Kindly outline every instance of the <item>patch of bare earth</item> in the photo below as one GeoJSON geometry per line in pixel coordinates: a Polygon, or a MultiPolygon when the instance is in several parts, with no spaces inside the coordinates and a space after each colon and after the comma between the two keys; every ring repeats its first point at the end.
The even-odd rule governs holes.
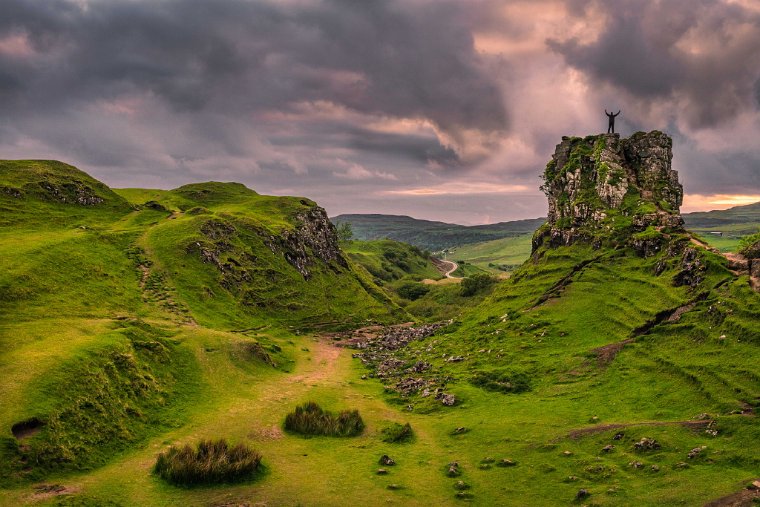
{"type": "Polygon", "coordinates": [[[277,426],[273,426],[265,428],[257,428],[250,432],[248,436],[253,440],[279,440],[283,438],[283,432],[281,428],[277,426]]]}
{"type": "Polygon", "coordinates": [[[633,337],[625,340],[600,347],[593,350],[597,358],[597,362],[599,366],[605,366],[611,363],[619,352],[628,344],[634,342],[633,337]]]}
{"type": "Polygon", "coordinates": [[[704,505],[704,507],[749,507],[757,504],[760,499],[760,479],[756,479],[748,486],[736,493],[722,497],[718,499],[709,502],[704,505]]]}
{"type": "Polygon", "coordinates": [[[667,426],[675,426],[679,425],[684,427],[697,429],[707,427],[715,421],[711,419],[703,420],[673,421],[654,421],[630,423],[621,423],[599,424],[586,428],[574,430],[568,433],[567,438],[576,439],[590,435],[607,431],[632,427],[667,426]]]}
{"type": "Polygon", "coordinates": [[[56,496],[73,494],[79,491],[77,488],[71,488],[58,484],[40,484],[33,487],[35,493],[31,496],[35,500],[42,500],[56,496]]]}

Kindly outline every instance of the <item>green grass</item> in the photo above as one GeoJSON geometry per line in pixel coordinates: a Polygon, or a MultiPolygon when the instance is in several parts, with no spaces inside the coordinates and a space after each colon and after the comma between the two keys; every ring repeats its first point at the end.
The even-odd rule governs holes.
{"type": "MultiPolygon", "coordinates": [[[[98,209],[28,197],[0,196],[4,225],[0,230],[0,348],[0,505],[208,505],[255,502],[270,504],[447,505],[543,505],[572,504],[579,488],[592,492],[587,502],[597,505],[697,505],[743,488],[760,470],[755,444],[760,438],[756,416],[737,413],[759,405],[760,385],[757,327],[760,301],[745,277],[733,277],[720,257],[700,250],[703,280],[696,288],[674,286],[684,261],[677,250],[642,259],[629,249],[597,249],[582,245],[545,250],[485,293],[465,298],[459,285],[431,285],[428,293],[399,309],[352,260],[347,268],[314,262],[309,281],[265,244],[258,231],[290,231],[298,227],[297,214],[312,208],[307,200],[262,197],[239,186],[214,184],[175,191],[121,191],[132,205],[154,200],[178,213],[120,205],[98,209]],[[454,408],[422,395],[398,401],[392,380],[376,379],[348,350],[306,331],[405,320],[410,312],[423,320],[455,319],[451,325],[397,353],[401,371],[423,361],[431,367],[413,377],[443,379],[458,401],[454,408]],[[151,473],[158,457],[172,447],[182,449],[186,443],[220,439],[245,445],[266,456],[266,471],[254,480],[201,488],[178,488],[151,473]],[[351,438],[304,438],[281,428],[295,401],[311,399],[333,415],[348,407],[361,413],[363,432],[351,438]],[[224,272],[187,245],[198,241],[217,250],[224,272]],[[45,498],[34,487],[40,483],[63,486],[67,494],[45,498]],[[14,438],[12,426],[37,419],[36,433],[14,438]],[[235,232],[223,237],[203,227],[211,220],[231,226],[235,232]],[[677,321],[662,320],[663,312],[693,302],[677,321]],[[656,439],[662,447],[643,452],[633,447],[643,437],[656,439]],[[616,355],[602,362],[597,348],[622,343],[616,355]],[[378,458],[386,453],[397,463],[378,476],[378,458]],[[415,437],[401,445],[386,441],[404,433],[407,422],[415,437]],[[265,307],[245,305],[250,290],[260,295],[265,307]],[[703,412],[716,421],[709,427],[692,424],[703,412]],[[448,464],[457,461],[461,475],[447,478],[448,464]],[[467,485],[467,499],[456,497],[459,479],[467,485]],[[696,458],[687,458],[690,449],[707,446],[696,458]],[[238,277],[244,268],[252,279],[238,277]]],[[[384,287],[415,280],[408,272],[384,287]]],[[[2,185],[24,187],[5,175],[2,185]]]]}
{"type": "Polygon", "coordinates": [[[463,260],[474,266],[490,272],[512,272],[518,267],[530,256],[532,233],[462,246],[452,249],[449,257],[463,260]]]}

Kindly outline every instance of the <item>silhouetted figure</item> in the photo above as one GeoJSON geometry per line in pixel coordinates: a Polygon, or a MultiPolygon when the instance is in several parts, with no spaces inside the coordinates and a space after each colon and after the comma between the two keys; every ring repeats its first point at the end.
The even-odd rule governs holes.
{"type": "Polygon", "coordinates": [[[613,114],[606,111],[606,109],[605,108],[605,112],[609,120],[607,133],[615,133],[614,127],[615,119],[620,113],[620,110],[616,113],[613,114]]]}

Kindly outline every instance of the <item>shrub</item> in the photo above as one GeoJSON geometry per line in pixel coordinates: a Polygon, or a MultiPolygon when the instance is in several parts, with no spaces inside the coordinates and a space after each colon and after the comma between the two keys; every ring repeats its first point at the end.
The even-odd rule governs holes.
{"type": "Polygon", "coordinates": [[[475,374],[470,381],[474,385],[487,390],[505,393],[518,393],[530,390],[530,379],[527,374],[508,371],[491,371],[489,372],[480,372],[475,374]]]}
{"type": "Polygon", "coordinates": [[[420,283],[412,282],[407,282],[402,285],[397,289],[397,293],[402,297],[411,301],[414,301],[427,294],[430,290],[430,288],[420,283]]]}
{"type": "Polygon", "coordinates": [[[261,456],[258,452],[242,444],[230,447],[224,438],[215,441],[209,440],[201,440],[195,450],[189,445],[182,447],[171,446],[168,450],[159,454],[153,469],[154,473],[170,483],[182,485],[211,484],[240,481],[252,478],[260,468],[261,456]]]}
{"type": "Polygon", "coordinates": [[[478,274],[471,277],[464,278],[460,285],[460,294],[465,297],[472,296],[487,289],[497,282],[496,278],[487,274],[478,274]]]}
{"type": "Polygon", "coordinates": [[[382,430],[383,437],[382,440],[388,443],[402,443],[412,441],[414,434],[409,422],[403,425],[398,423],[393,423],[392,425],[387,427],[382,430]]]}
{"type": "Polygon", "coordinates": [[[342,411],[336,415],[323,409],[316,403],[310,401],[298,407],[286,416],[284,426],[286,430],[306,435],[318,435],[344,437],[355,436],[361,434],[365,426],[362,419],[357,410],[349,411],[342,411]]]}

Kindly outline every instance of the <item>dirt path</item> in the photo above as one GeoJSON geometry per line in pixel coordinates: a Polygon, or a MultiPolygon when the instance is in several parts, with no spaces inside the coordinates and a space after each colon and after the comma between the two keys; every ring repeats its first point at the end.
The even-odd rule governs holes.
{"type": "Polygon", "coordinates": [[[444,260],[440,261],[444,264],[448,264],[451,268],[444,272],[444,276],[447,278],[460,278],[462,277],[457,277],[451,276],[451,272],[452,273],[458,269],[458,264],[452,261],[444,260]]]}
{"type": "MultiPolygon", "coordinates": [[[[566,436],[567,438],[576,439],[589,435],[604,432],[609,430],[620,429],[631,427],[662,426],[673,426],[680,425],[685,427],[698,428],[705,427],[714,421],[709,418],[704,420],[670,421],[653,421],[633,423],[619,423],[603,424],[571,431],[566,436]]],[[[561,440],[561,437],[554,440],[561,440]]]]}

